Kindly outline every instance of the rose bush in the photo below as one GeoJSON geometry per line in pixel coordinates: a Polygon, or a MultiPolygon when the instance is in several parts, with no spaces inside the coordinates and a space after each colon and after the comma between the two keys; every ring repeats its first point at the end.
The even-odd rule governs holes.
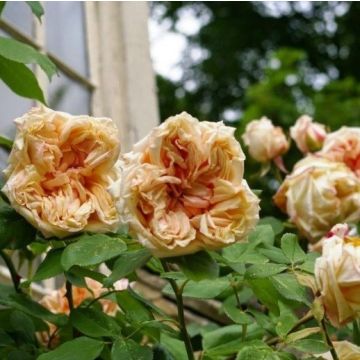
{"type": "MultiPolygon", "coordinates": [[[[360,217],[360,181],[347,150],[334,156],[327,140],[340,137],[336,132],[327,135],[322,149],[301,159],[292,167],[285,154],[290,148],[285,131],[263,118],[247,128],[244,138],[254,159],[269,166],[268,172],[248,174],[245,170],[245,156],[232,128],[223,124],[200,121],[185,112],[169,118],[136,144],[130,152],[121,155],[116,127],[110,119],[71,115],[40,107],[16,119],[17,133],[5,173],[4,198],[0,203],[0,255],[8,269],[12,284],[0,284],[0,359],[49,360],[93,360],[152,359],[183,360],[272,359],[277,360],[316,359],[357,359],[360,341],[359,318],[360,241],[355,229],[360,217]],[[269,195],[262,187],[253,191],[248,184],[257,176],[259,185],[269,181],[275,203],[285,215],[259,216],[262,203],[269,195]],[[40,297],[36,284],[47,280],[64,285],[40,297]],[[278,167],[281,154],[290,173],[285,178],[269,164],[273,160],[278,167]],[[163,306],[164,302],[154,290],[159,286],[171,305],[163,306]],[[24,272],[23,266],[37,261],[36,270],[24,272]],[[207,315],[196,324],[199,314],[207,315]]],[[[302,117],[291,131],[297,145],[305,154],[321,145],[320,139],[314,135],[322,126],[302,117]]]]}

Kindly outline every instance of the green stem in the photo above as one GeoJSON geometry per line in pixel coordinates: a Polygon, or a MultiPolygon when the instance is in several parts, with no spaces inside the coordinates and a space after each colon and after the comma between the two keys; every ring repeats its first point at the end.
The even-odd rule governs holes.
{"type": "Polygon", "coordinates": [[[6,253],[5,251],[1,250],[0,251],[0,255],[4,261],[9,270],[12,281],[16,292],[21,293],[20,285],[20,281],[21,277],[20,276],[17,272],[13,263],[11,259],[6,253]]]}
{"type": "MultiPolygon", "coordinates": [[[[294,326],[290,329],[289,334],[295,331],[301,326],[309,321],[314,319],[313,315],[310,312],[307,314],[296,323],[295,322],[294,326]]],[[[274,345],[282,341],[282,338],[281,338],[277,336],[266,341],[266,344],[269,345],[274,345]]]]}
{"type": "Polygon", "coordinates": [[[354,320],[353,323],[353,340],[354,344],[358,345],[359,347],[360,343],[360,329],[358,320],[354,320]]]}
{"type": "Polygon", "coordinates": [[[87,304],[86,308],[87,308],[91,307],[94,303],[103,298],[107,297],[107,296],[120,291],[121,290],[112,290],[107,292],[106,292],[95,298],[87,304]]]}
{"type": "Polygon", "coordinates": [[[333,360],[339,360],[338,356],[336,352],[332,342],[326,328],[325,320],[323,318],[320,323],[320,325],[322,329],[324,337],[327,343],[330,348],[330,350],[333,360]]]}
{"type": "Polygon", "coordinates": [[[247,331],[247,324],[242,324],[242,341],[243,343],[246,339],[247,331]]]}
{"type": "MultiPolygon", "coordinates": [[[[243,307],[240,300],[236,287],[236,286],[232,280],[231,282],[231,286],[232,288],[236,299],[237,305],[240,311],[244,311],[243,307]]],[[[246,340],[247,330],[247,324],[242,324],[242,340],[243,342],[246,340]]]]}
{"type": "MultiPolygon", "coordinates": [[[[184,307],[182,294],[184,289],[185,283],[180,287],[177,285],[176,281],[172,279],[168,279],[169,282],[175,294],[178,312],[178,320],[182,336],[186,349],[188,360],[195,360],[193,351],[190,337],[187,331],[184,313],[184,307]]],[[[166,272],[169,272],[170,270],[168,263],[164,260],[162,260],[162,264],[166,272]]]]}
{"type": "Polygon", "coordinates": [[[72,286],[71,282],[67,280],[66,283],[66,293],[65,295],[68,301],[68,306],[69,304],[70,313],[73,310],[74,306],[73,301],[72,286]]]}

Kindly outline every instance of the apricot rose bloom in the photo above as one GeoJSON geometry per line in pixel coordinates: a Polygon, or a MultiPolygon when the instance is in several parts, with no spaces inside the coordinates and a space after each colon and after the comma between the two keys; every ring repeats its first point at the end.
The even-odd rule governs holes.
{"type": "Polygon", "coordinates": [[[247,124],[244,135],[242,136],[244,143],[248,146],[249,152],[252,158],[259,162],[267,162],[279,157],[288,151],[289,147],[289,143],[281,127],[275,127],[269,118],[263,117],[259,120],[254,120],[247,124]]]}
{"type": "Polygon", "coordinates": [[[360,127],[342,127],[342,128],[328,135],[319,154],[320,155],[334,161],[343,162],[347,166],[360,178],[360,127]]]}
{"type": "Polygon", "coordinates": [[[334,234],[333,236],[325,240],[323,244],[323,252],[321,257],[316,260],[315,267],[315,275],[318,286],[321,293],[321,297],[327,317],[335,327],[340,327],[359,316],[360,310],[360,299],[359,295],[360,289],[360,238],[345,235],[344,237],[334,234]]]}
{"type": "Polygon", "coordinates": [[[290,133],[291,137],[295,142],[300,151],[304,153],[313,152],[321,149],[323,143],[326,137],[327,133],[324,125],[314,122],[312,118],[306,115],[304,115],[296,120],[295,125],[290,128],[290,133]]]}
{"type": "Polygon", "coordinates": [[[287,176],[275,195],[274,200],[275,204],[282,210],[288,214],[290,221],[294,223],[302,234],[312,243],[316,242],[331,229],[332,226],[339,222],[357,223],[360,219],[360,180],[344,164],[328,160],[317,156],[309,155],[296,164],[292,173],[287,176]]]}
{"type": "MultiPolygon", "coordinates": [[[[360,347],[348,341],[333,341],[332,343],[334,347],[339,359],[342,360],[359,360],[360,358],[360,347]]],[[[322,354],[321,357],[326,360],[333,360],[333,358],[330,352],[325,353],[327,354],[322,354]]]]}
{"type": "Polygon", "coordinates": [[[184,112],[167,120],[134,146],[133,151],[126,155],[122,164],[122,180],[112,186],[113,193],[120,198],[119,210],[130,227],[131,232],[135,233],[141,243],[159,257],[167,257],[193,253],[201,249],[217,249],[244,239],[257,222],[259,210],[259,200],[252,192],[243,178],[245,156],[240,145],[234,137],[234,129],[223,125],[223,123],[201,122],[184,112]]]}
{"type": "Polygon", "coordinates": [[[54,236],[62,238],[80,231],[104,232],[112,230],[117,226],[118,216],[114,200],[106,189],[116,177],[113,167],[118,157],[120,149],[116,127],[112,120],[105,118],[94,118],[87,116],[72,116],[66,113],[54,111],[44,107],[38,107],[31,110],[21,117],[16,119],[17,132],[13,148],[9,158],[9,165],[5,171],[7,181],[2,190],[6,195],[14,209],[23,216],[46,237],[54,236]]]}
{"type": "MultiPolygon", "coordinates": [[[[39,302],[40,304],[53,313],[58,314],[64,314],[69,315],[70,309],[66,294],[66,289],[65,286],[57,290],[53,290],[50,294],[44,296],[39,302]]],[[[102,288],[102,284],[90,278],[85,278],[87,288],[82,288],[74,286],[72,288],[73,307],[76,308],[81,305],[81,303],[87,299],[91,300],[100,296],[108,290],[102,288]]],[[[118,306],[115,302],[108,298],[103,298],[98,301],[101,305],[103,312],[110,316],[114,316],[118,310],[118,306]]],[[[47,344],[50,337],[53,338],[53,335],[58,328],[54,325],[49,323],[49,332],[44,332],[38,333],[38,338],[43,344],[47,344]]],[[[116,291],[124,290],[128,287],[129,283],[127,279],[122,279],[113,284],[116,291]]],[[[56,343],[57,339],[55,337],[51,343],[56,343]]]]}

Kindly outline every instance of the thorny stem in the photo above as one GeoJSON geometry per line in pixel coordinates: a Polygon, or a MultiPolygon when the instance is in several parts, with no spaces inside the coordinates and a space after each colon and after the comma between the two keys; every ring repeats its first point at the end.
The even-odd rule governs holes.
{"type": "MultiPolygon", "coordinates": [[[[176,281],[172,279],[168,279],[169,282],[175,294],[178,312],[178,319],[183,340],[186,348],[187,354],[189,360],[195,360],[191,342],[190,337],[187,331],[185,320],[183,299],[182,295],[184,287],[186,283],[184,283],[180,288],[177,284],[176,281]]],[[[166,272],[170,271],[168,263],[164,260],[162,260],[162,264],[166,272]]]]}
{"type": "Polygon", "coordinates": [[[12,281],[16,292],[21,293],[20,285],[20,281],[21,277],[20,276],[17,272],[11,259],[5,251],[1,250],[0,251],[0,255],[4,261],[9,270],[12,281]]]}
{"type": "Polygon", "coordinates": [[[338,356],[336,352],[332,342],[326,328],[325,320],[323,318],[320,323],[325,339],[330,348],[330,350],[333,360],[339,360],[338,356]]]}
{"type": "Polygon", "coordinates": [[[65,295],[68,301],[68,306],[69,304],[70,313],[73,310],[74,306],[73,301],[72,286],[71,282],[67,280],[66,283],[66,293],[65,295]]]}

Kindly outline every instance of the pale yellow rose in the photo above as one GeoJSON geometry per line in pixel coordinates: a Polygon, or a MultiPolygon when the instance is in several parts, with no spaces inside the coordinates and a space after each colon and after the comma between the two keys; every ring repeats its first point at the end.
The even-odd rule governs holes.
{"type": "Polygon", "coordinates": [[[360,238],[345,235],[343,238],[335,234],[323,242],[323,247],[322,256],[317,259],[315,265],[315,275],[318,286],[321,293],[321,298],[324,305],[326,316],[335,327],[340,327],[359,316],[360,308],[360,238]]]}
{"type": "Polygon", "coordinates": [[[245,144],[248,148],[250,154],[256,161],[263,162],[268,162],[282,155],[288,151],[289,147],[289,143],[281,127],[275,127],[269,118],[263,117],[259,120],[254,120],[247,124],[245,131],[242,137],[245,144]]]}
{"type": "Polygon", "coordinates": [[[327,133],[324,125],[314,122],[312,118],[306,115],[304,115],[296,120],[295,125],[290,128],[290,133],[291,137],[295,142],[300,151],[304,153],[312,152],[321,149],[323,143],[326,137],[327,133]]]}
{"type": "MultiPolygon", "coordinates": [[[[336,342],[333,342],[333,345],[338,356],[339,360],[359,360],[360,358],[360,347],[356,346],[356,345],[351,343],[348,341],[340,341],[336,342]]],[[[333,360],[333,358],[330,352],[325,353],[327,354],[322,354],[321,357],[326,360],[333,360]]]]}
{"type": "Polygon", "coordinates": [[[17,132],[13,148],[9,158],[9,165],[5,172],[7,181],[2,190],[6,195],[14,209],[23,216],[46,237],[56,236],[61,238],[82,231],[105,232],[116,229],[118,221],[118,216],[114,201],[107,189],[112,182],[117,179],[116,173],[113,168],[120,151],[116,126],[109,118],[94,118],[87,116],[72,116],[68,114],[54,111],[44,107],[35,108],[16,120],[17,132]]]}
{"type": "Polygon", "coordinates": [[[360,177],[360,127],[343,127],[337,131],[332,133],[327,136],[322,149],[318,154],[331,160],[345,163],[348,167],[360,177]]]}
{"type": "Polygon", "coordinates": [[[119,209],[130,229],[144,246],[149,248],[156,256],[165,257],[187,254],[203,249],[217,249],[238,241],[244,240],[249,232],[255,225],[258,219],[259,207],[259,199],[252,193],[243,177],[245,155],[234,137],[234,129],[226,126],[222,123],[200,122],[185,112],[170,118],[154,130],[134,147],[132,152],[126,155],[120,166],[122,170],[122,180],[112,186],[112,191],[119,199],[119,209]]]}
{"type": "Polygon", "coordinates": [[[320,157],[309,155],[296,164],[292,173],[287,176],[274,197],[275,204],[281,209],[288,214],[289,218],[298,228],[303,235],[311,242],[316,242],[330,230],[332,226],[340,222],[357,223],[360,219],[360,181],[344,164],[330,161],[320,157]]]}
{"type": "MultiPolygon", "coordinates": [[[[66,289],[64,285],[63,287],[57,290],[53,290],[49,295],[45,295],[39,302],[40,304],[53,313],[58,314],[63,314],[70,315],[70,310],[68,300],[66,296],[66,289]]],[[[93,299],[100,296],[109,290],[103,288],[102,284],[90,278],[85,278],[87,288],[83,288],[72,286],[72,296],[74,309],[80,306],[83,301],[87,299],[93,299]]],[[[41,332],[37,334],[40,342],[45,345],[48,345],[49,339],[52,338],[50,347],[58,342],[58,337],[54,336],[57,328],[54,324],[48,323],[49,328],[49,332],[41,332]]],[[[114,316],[118,310],[118,306],[115,302],[108,298],[103,298],[98,301],[102,307],[103,312],[110,316],[114,316]]],[[[128,279],[121,279],[114,283],[114,289],[118,291],[126,290],[129,284],[128,279]]]]}

